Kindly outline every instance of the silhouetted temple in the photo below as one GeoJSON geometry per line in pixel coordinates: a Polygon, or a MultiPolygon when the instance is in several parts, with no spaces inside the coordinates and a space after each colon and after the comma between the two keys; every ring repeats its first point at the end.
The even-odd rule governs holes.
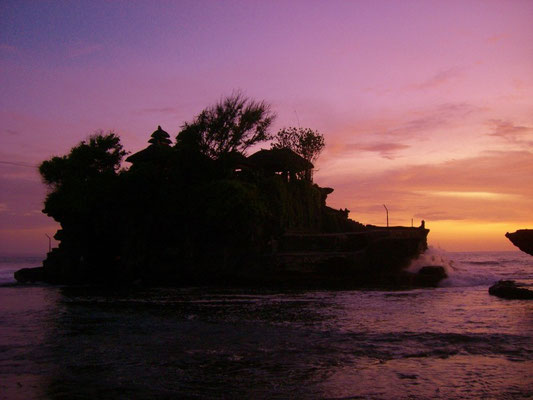
{"type": "Polygon", "coordinates": [[[170,136],[166,131],[162,130],[160,125],[157,130],[153,132],[149,141],[150,145],[146,148],[126,158],[126,161],[135,164],[146,162],[158,161],[162,159],[167,158],[170,153],[171,148],[170,147],[171,143],[170,136]]]}
{"type": "MultiPolygon", "coordinates": [[[[237,169],[254,169],[269,174],[275,174],[283,176],[287,181],[297,179],[302,179],[310,176],[309,172],[314,168],[313,164],[299,155],[289,148],[275,148],[273,149],[263,149],[247,157],[241,153],[236,151],[229,152],[224,154],[217,160],[226,167],[237,169]]],[[[135,164],[158,161],[169,156],[171,140],[169,134],[163,130],[159,125],[157,130],[153,132],[149,141],[150,145],[144,149],[126,158],[126,161],[135,164]]]]}
{"type": "MultiPolygon", "coordinates": [[[[43,268],[16,274],[20,281],[34,279],[65,283],[111,283],[141,281],[147,284],[207,284],[326,285],[331,284],[353,286],[380,283],[420,284],[425,282],[402,269],[426,247],[427,228],[386,228],[368,227],[350,219],[348,209],[337,210],[326,205],[326,198],[334,189],[320,187],[312,181],[313,163],[286,147],[259,150],[248,157],[234,145],[217,149],[205,134],[204,118],[195,125],[186,125],[173,144],[168,133],[159,126],[151,135],[147,147],[126,158],[131,164],[130,169],[119,169],[124,152],[117,136],[113,134],[97,136],[73,149],[69,155],[43,162],[40,169],[43,178],[51,187],[43,211],[60,222],[61,228],[55,236],[60,242],[43,263],[43,268]]],[[[438,275],[429,278],[431,282],[442,278],[438,275]]]]}

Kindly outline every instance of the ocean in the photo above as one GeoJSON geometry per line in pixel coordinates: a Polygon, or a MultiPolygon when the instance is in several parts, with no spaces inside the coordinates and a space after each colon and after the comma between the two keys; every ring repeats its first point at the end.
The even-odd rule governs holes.
{"type": "Polygon", "coordinates": [[[18,268],[40,265],[40,258],[0,257],[0,399],[219,399],[524,399],[533,397],[533,301],[501,299],[488,294],[488,286],[500,279],[513,279],[533,287],[533,257],[520,252],[492,252],[448,253],[431,249],[413,269],[427,263],[445,265],[450,276],[437,288],[391,291],[365,290],[337,291],[287,291],[220,289],[197,287],[175,289],[163,288],[120,290],[42,285],[14,286],[12,274],[18,268]]]}

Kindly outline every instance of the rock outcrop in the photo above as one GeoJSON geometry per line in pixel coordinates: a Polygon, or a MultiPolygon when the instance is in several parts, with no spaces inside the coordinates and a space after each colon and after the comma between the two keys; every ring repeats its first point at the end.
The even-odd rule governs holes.
{"type": "Polygon", "coordinates": [[[445,270],[443,266],[425,266],[420,269],[415,277],[414,282],[416,286],[421,286],[434,287],[438,286],[439,282],[448,277],[445,270]]]}
{"type": "Polygon", "coordinates": [[[533,291],[529,289],[522,287],[518,286],[515,281],[509,280],[501,280],[489,288],[489,294],[502,298],[507,299],[533,299],[533,291]]]}
{"type": "Polygon", "coordinates": [[[505,236],[517,247],[522,251],[530,255],[533,255],[533,229],[522,229],[512,233],[506,233],[505,236]]]}
{"type": "MultiPolygon", "coordinates": [[[[194,283],[211,284],[227,283],[276,287],[341,288],[374,287],[401,288],[437,286],[440,281],[447,277],[444,268],[439,266],[425,266],[417,274],[405,271],[410,262],[427,249],[427,236],[430,230],[422,228],[381,228],[373,227],[370,231],[323,234],[303,234],[295,233],[282,235],[279,240],[272,244],[272,249],[258,260],[243,260],[242,269],[224,273],[222,278],[214,276],[205,276],[200,280],[193,277],[182,278],[180,284],[194,283]]],[[[15,272],[15,278],[22,283],[40,281],[55,282],[53,274],[55,270],[45,263],[45,268],[26,268],[15,272]]],[[[169,280],[168,284],[175,284],[169,280]]]]}
{"type": "Polygon", "coordinates": [[[424,267],[421,273],[412,273],[405,270],[411,261],[427,249],[427,229],[402,227],[386,228],[372,227],[369,231],[320,234],[291,233],[283,235],[275,245],[272,254],[268,254],[259,268],[248,270],[247,275],[252,280],[258,280],[269,284],[308,287],[335,287],[342,288],[375,287],[402,288],[420,286],[437,286],[438,282],[446,277],[444,268],[432,266],[424,267]]]}
{"type": "Polygon", "coordinates": [[[27,283],[40,282],[45,281],[45,272],[43,267],[37,267],[33,268],[25,268],[15,271],[14,278],[20,283],[27,283]]]}

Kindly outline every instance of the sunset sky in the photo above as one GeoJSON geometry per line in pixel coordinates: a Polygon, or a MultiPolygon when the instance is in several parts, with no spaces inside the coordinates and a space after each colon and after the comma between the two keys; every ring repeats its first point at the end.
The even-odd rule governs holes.
{"type": "Polygon", "coordinates": [[[533,1],[490,1],[325,1],[45,1],[3,0],[0,7],[0,253],[44,254],[48,245],[45,233],[52,235],[58,226],[40,212],[46,191],[36,171],[36,165],[54,155],[61,155],[97,130],[118,132],[126,149],[133,152],[145,147],[150,134],[160,125],[175,138],[182,124],[211,104],[238,89],[253,99],[268,101],[277,115],[272,133],[285,126],[311,127],[324,134],[327,146],[316,165],[315,179],[319,185],[336,188],[329,198],[330,207],[351,209],[350,217],[366,224],[385,225],[384,203],[389,208],[391,225],[419,225],[422,218],[430,230],[429,244],[450,251],[489,250],[516,250],[504,236],[505,232],[533,226],[533,1]]]}

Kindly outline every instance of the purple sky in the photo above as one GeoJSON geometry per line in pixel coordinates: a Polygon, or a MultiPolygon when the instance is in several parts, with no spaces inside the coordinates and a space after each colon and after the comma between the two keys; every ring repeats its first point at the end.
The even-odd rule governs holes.
{"type": "Polygon", "coordinates": [[[273,131],[289,125],[316,128],[325,135],[327,148],[317,163],[316,182],[336,188],[329,205],[351,209],[351,217],[364,223],[384,224],[384,202],[390,208],[392,224],[409,225],[424,218],[431,230],[430,243],[450,250],[513,249],[503,235],[506,231],[533,226],[533,28],[533,1],[86,1],[2,1],[0,5],[0,252],[43,253],[48,245],[43,233],[54,234],[55,224],[39,213],[46,190],[32,166],[53,155],[60,155],[99,129],[117,131],[128,151],[143,149],[150,134],[159,124],[174,137],[182,124],[207,106],[238,89],[253,98],[271,103],[278,116],[273,131]]]}

